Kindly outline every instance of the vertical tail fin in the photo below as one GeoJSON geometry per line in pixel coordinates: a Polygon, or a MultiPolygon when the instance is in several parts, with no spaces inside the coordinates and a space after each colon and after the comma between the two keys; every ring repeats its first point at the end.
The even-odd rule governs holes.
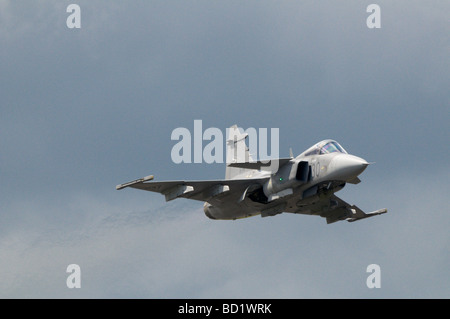
{"type": "Polygon", "coordinates": [[[239,175],[248,171],[252,171],[251,169],[247,169],[234,167],[229,167],[229,164],[234,163],[248,162],[252,161],[252,159],[245,141],[248,135],[247,132],[241,133],[237,125],[232,125],[228,130],[228,135],[226,143],[226,166],[225,179],[231,179],[239,175]]]}

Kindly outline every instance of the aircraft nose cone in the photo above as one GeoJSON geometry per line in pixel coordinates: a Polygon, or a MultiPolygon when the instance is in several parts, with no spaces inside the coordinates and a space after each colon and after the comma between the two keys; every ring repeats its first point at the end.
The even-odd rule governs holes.
{"type": "Polygon", "coordinates": [[[369,164],[367,161],[359,157],[347,154],[341,154],[332,159],[331,164],[332,169],[335,174],[339,176],[340,179],[345,180],[350,180],[356,177],[362,173],[366,168],[369,164]]]}

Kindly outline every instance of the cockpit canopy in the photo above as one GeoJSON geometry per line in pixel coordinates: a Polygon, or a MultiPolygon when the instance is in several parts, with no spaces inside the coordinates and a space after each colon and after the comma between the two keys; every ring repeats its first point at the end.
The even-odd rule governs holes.
{"type": "Polygon", "coordinates": [[[324,140],[311,147],[311,148],[304,152],[303,156],[318,155],[327,154],[337,152],[348,154],[345,150],[340,144],[333,140],[324,140]]]}

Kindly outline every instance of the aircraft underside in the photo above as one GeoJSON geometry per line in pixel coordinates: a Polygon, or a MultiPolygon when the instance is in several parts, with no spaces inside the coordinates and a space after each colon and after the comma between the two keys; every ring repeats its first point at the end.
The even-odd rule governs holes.
{"type": "Polygon", "coordinates": [[[294,190],[293,194],[268,202],[268,198],[261,187],[254,189],[244,200],[239,202],[239,198],[235,196],[233,199],[231,195],[214,199],[204,204],[205,215],[212,219],[221,219],[230,220],[244,218],[259,215],[263,217],[272,216],[285,212],[300,214],[315,215],[320,215],[337,207],[338,203],[331,198],[331,195],[340,190],[345,186],[345,182],[339,181],[326,181],[306,189],[299,187],[294,190]]]}

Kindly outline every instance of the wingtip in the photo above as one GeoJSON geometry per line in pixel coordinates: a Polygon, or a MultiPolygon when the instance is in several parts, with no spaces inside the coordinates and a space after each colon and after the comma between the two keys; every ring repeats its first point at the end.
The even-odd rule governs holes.
{"type": "Polygon", "coordinates": [[[120,190],[127,187],[135,184],[144,182],[149,181],[154,179],[154,177],[153,175],[149,175],[144,177],[140,179],[139,179],[129,182],[122,184],[116,185],[116,190],[120,190]]]}
{"type": "Polygon", "coordinates": [[[152,180],[154,179],[154,175],[149,175],[145,177],[144,176],[143,181],[147,181],[152,180]]]}

